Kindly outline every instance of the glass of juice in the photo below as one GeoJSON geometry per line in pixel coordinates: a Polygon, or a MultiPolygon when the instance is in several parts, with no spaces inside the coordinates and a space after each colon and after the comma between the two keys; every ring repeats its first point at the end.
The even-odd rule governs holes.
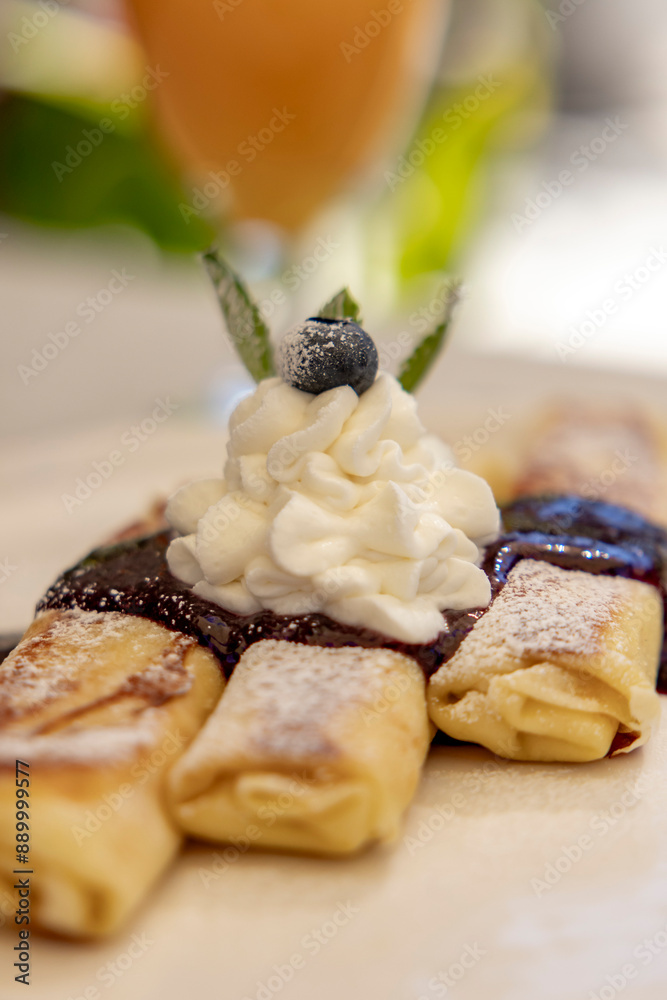
{"type": "Polygon", "coordinates": [[[154,94],[160,130],[169,147],[194,181],[208,179],[223,195],[225,214],[231,220],[262,219],[288,230],[297,230],[334,196],[368,175],[407,138],[429,87],[437,61],[449,0],[127,0],[130,14],[158,82],[154,94]]]}

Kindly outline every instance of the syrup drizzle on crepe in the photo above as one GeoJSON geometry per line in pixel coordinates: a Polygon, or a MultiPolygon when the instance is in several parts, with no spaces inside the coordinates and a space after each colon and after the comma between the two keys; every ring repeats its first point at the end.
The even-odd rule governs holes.
{"type": "Polygon", "coordinates": [[[402,643],[372,630],[342,624],[322,614],[316,613],[293,617],[276,615],[267,611],[248,616],[239,616],[200,598],[169,572],[164,555],[172,535],[165,531],[139,540],[127,541],[111,547],[97,550],[60,578],[49,590],[37,610],[79,608],[91,611],[117,611],[148,618],[174,630],[196,637],[200,644],[211,649],[220,661],[225,673],[229,675],[245,650],[255,642],[265,639],[278,639],[325,647],[358,646],[369,648],[383,647],[403,652],[416,660],[428,676],[449,658],[486,609],[444,612],[446,628],[430,645],[411,645],[402,643]]]}
{"type": "MultiPolygon", "coordinates": [[[[246,648],[263,639],[282,639],[310,645],[335,647],[352,646],[393,648],[416,659],[428,677],[454,654],[487,608],[443,612],[444,629],[430,645],[407,645],[372,630],[343,625],[322,614],[308,614],[296,617],[279,616],[267,611],[249,616],[238,616],[196,596],[187,586],[169,573],[164,555],[172,535],[165,531],[97,550],[57,580],[40,603],[38,610],[77,608],[92,611],[118,611],[150,619],[192,637],[215,653],[228,677],[246,648]]],[[[519,499],[502,511],[506,532],[487,550],[483,566],[491,580],[493,597],[500,592],[512,567],[521,559],[530,558],[571,569],[640,580],[656,586],[666,600],[667,533],[636,514],[615,505],[568,496],[519,499]]],[[[664,649],[657,689],[667,693],[667,657],[664,649]]]]}

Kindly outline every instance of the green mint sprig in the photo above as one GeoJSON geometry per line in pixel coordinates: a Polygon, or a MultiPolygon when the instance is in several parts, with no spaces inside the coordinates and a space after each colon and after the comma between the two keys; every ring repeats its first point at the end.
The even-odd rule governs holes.
{"type": "Polygon", "coordinates": [[[404,361],[398,376],[398,381],[406,391],[413,393],[428,373],[438,356],[444,344],[450,328],[453,313],[461,293],[462,281],[449,279],[443,285],[442,306],[441,315],[435,328],[421,340],[409,358],[404,361]]]}
{"type": "Polygon", "coordinates": [[[269,329],[263,319],[245,284],[221,256],[216,248],[212,247],[202,255],[203,262],[215,288],[229,334],[241,359],[256,382],[275,374],[269,329]]]}
{"type": "MultiPolygon", "coordinates": [[[[275,374],[270,332],[245,284],[213,246],[201,256],[213,283],[230,336],[241,359],[256,382],[275,374]]],[[[421,340],[410,357],[404,362],[397,379],[406,391],[413,393],[429,372],[445,342],[450,326],[454,309],[459,299],[462,285],[460,281],[448,279],[443,286],[441,315],[434,329],[421,340]]],[[[324,304],[317,314],[318,318],[338,320],[348,319],[361,324],[361,308],[346,286],[324,304]]]]}
{"type": "Polygon", "coordinates": [[[345,287],[330,299],[326,303],[317,314],[318,318],[337,320],[349,319],[361,325],[361,308],[352,295],[348,287],[345,287]]]}

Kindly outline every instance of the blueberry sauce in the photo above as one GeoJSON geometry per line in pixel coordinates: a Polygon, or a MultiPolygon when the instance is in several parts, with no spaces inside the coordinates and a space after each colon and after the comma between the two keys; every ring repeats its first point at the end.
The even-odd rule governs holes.
{"type": "MultiPolygon", "coordinates": [[[[565,569],[576,569],[591,573],[625,577],[649,583],[660,591],[663,602],[665,626],[667,630],[667,532],[636,513],[614,504],[567,495],[523,498],[506,506],[502,513],[504,532],[486,551],[483,565],[490,578],[494,596],[503,586],[512,567],[523,557],[551,563],[565,569]]],[[[667,694],[667,643],[663,642],[656,689],[667,694]]]]}
{"type": "MultiPolygon", "coordinates": [[[[351,645],[392,648],[416,659],[428,677],[453,654],[487,608],[443,612],[443,630],[430,645],[408,645],[371,630],[342,624],[318,612],[290,618],[267,611],[242,617],[197,597],[188,587],[170,574],[165,557],[171,534],[164,532],[97,550],[57,580],[39,604],[38,610],[75,608],[98,611],[118,611],[147,618],[194,637],[216,655],[228,676],[246,649],[254,642],[267,638],[282,639],[312,645],[336,647],[351,645]]],[[[547,561],[562,568],[638,579],[657,587],[666,601],[667,533],[635,514],[615,505],[568,496],[525,498],[507,506],[503,512],[504,533],[486,550],[483,566],[491,581],[492,599],[500,592],[512,567],[523,557],[547,561]]],[[[667,659],[664,649],[657,689],[667,693],[667,659]]]]}
{"type": "Polygon", "coordinates": [[[384,647],[400,651],[415,658],[427,675],[434,673],[444,660],[449,659],[486,609],[444,612],[446,627],[431,645],[411,645],[402,643],[372,630],[342,624],[320,613],[297,616],[280,616],[267,611],[248,616],[240,616],[196,596],[187,585],[172,576],[167,567],[165,556],[171,535],[166,531],[137,540],[122,542],[111,547],[96,550],[79,564],[64,574],[48,591],[38,606],[38,610],[77,608],[95,611],[116,611],[148,618],[170,628],[196,637],[200,644],[211,649],[219,660],[225,673],[229,675],[245,650],[253,643],[267,638],[288,640],[310,645],[337,647],[343,646],[384,647]]]}

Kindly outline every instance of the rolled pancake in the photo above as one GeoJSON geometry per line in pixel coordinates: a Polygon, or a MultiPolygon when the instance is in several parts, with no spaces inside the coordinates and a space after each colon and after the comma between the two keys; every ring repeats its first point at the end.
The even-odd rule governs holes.
{"type": "Polygon", "coordinates": [[[423,673],[413,660],[390,650],[355,647],[323,648],[267,639],[251,646],[237,665],[221,701],[195,741],[170,773],[169,784],[174,814],[185,832],[218,843],[244,838],[255,846],[331,854],[350,853],[373,841],[389,841],[397,835],[400,819],[414,792],[430,740],[423,673]]]}
{"type": "Polygon", "coordinates": [[[662,601],[656,588],[642,582],[561,569],[546,563],[523,559],[510,572],[507,583],[450,660],[431,677],[427,694],[430,717],[449,736],[483,745],[501,757],[537,761],[591,761],[612,753],[624,753],[646,742],[661,710],[655,684],[662,639],[662,601]]]}
{"type": "Polygon", "coordinates": [[[0,887],[11,893],[17,878],[13,870],[25,867],[35,871],[31,878],[32,924],[66,936],[98,936],[116,930],[172,858],[182,838],[165,808],[164,783],[170,766],[184,750],[218,700],[224,684],[217,659],[190,638],[141,618],[112,613],[48,611],[36,619],[18,646],[0,666],[0,887]],[[29,763],[30,864],[17,864],[15,833],[16,796],[15,759],[29,763]]]}
{"type": "Polygon", "coordinates": [[[655,524],[667,525],[667,427],[663,417],[637,405],[584,405],[579,398],[552,404],[517,421],[506,434],[495,436],[488,446],[479,449],[466,463],[466,468],[485,478],[491,487],[497,502],[503,504],[522,497],[553,494],[567,494],[614,503],[641,514],[655,524]]]}
{"type": "Polygon", "coordinates": [[[539,420],[533,422],[524,445],[516,478],[511,491],[514,497],[540,494],[567,493],[617,504],[639,513],[655,523],[667,524],[667,435],[663,421],[637,406],[602,408],[573,402],[569,405],[555,406],[539,420]]]}

